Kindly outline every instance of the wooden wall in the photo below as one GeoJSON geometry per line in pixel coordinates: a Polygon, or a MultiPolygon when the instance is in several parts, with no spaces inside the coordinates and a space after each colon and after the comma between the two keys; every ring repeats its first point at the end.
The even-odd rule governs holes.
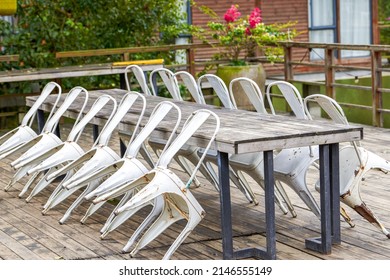
{"type": "MultiPolygon", "coordinates": [[[[297,0],[293,1],[289,0],[263,0],[261,1],[249,0],[223,1],[195,0],[196,4],[200,6],[204,5],[212,9],[223,19],[223,15],[230,6],[234,4],[239,4],[239,10],[243,16],[250,14],[254,7],[259,7],[262,11],[262,18],[265,23],[271,23],[293,21],[297,21],[296,29],[302,33],[294,40],[299,41],[304,41],[308,42],[308,0],[297,0]]],[[[194,25],[204,26],[210,20],[209,16],[205,15],[198,8],[194,7],[192,9],[192,21],[194,25]]],[[[209,59],[215,51],[211,49],[203,49],[197,51],[195,55],[195,59],[209,59]]],[[[305,50],[298,50],[292,56],[297,59],[303,58],[306,59],[305,50]]],[[[277,68],[277,66],[271,66],[271,68],[277,68]]],[[[198,42],[200,41],[195,39],[194,42],[198,42]]]]}

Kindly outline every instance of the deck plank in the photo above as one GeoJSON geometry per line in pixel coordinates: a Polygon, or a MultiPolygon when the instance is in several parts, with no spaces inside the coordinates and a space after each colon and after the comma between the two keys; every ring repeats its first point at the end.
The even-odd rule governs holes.
{"type": "MultiPolygon", "coordinates": [[[[41,213],[42,207],[55,186],[55,184],[44,190],[28,203],[17,197],[26,180],[24,179],[8,192],[2,190],[14,174],[9,164],[15,157],[0,161],[0,259],[69,259],[140,260],[161,259],[171,243],[184,225],[182,224],[172,227],[132,258],[127,254],[121,253],[122,248],[150,209],[144,209],[111,233],[101,241],[99,231],[114,206],[108,203],[88,219],[84,225],[79,222],[89,205],[88,201],[80,205],[63,226],[57,223],[76,196],[71,197],[50,211],[44,217],[41,213]]],[[[353,211],[346,208],[356,224],[355,228],[350,228],[345,222],[341,222],[342,244],[332,247],[332,255],[323,255],[304,248],[304,238],[320,236],[320,222],[305,206],[291,189],[286,188],[299,216],[293,219],[290,214],[284,215],[276,206],[276,224],[277,258],[284,260],[288,259],[301,260],[322,259],[337,260],[342,259],[359,260],[374,259],[390,259],[390,241],[382,233],[353,211]]],[[[174,254],[172,259],[222,259],[222,244],[220,231],[219,194],[204,177],[198,176],[202,187],[192,189],[192,193],[200,202],[206,211],[206,216],[174,254]]],[[[265,246],[264,202],[264,191],[258,186],[252,185],[260,204],[256,206],[247,202],[244,196],[235,188],[231,188],[234,248],[244,248],[250,246],[265,246]]],[[[362,196],[386,226],[390,227],[389,203],[390,199],[390,175],[374,171],[369,173],[361,185],[362,196]]],[[[365,127],[362,145],[385,158],[390,159],[390,130],[370,127],[365,127]]],[[[317,200],[319,196],[314,190],[315,174],[309,174],[308,179],[314,195],[317,200]]],[[[92,145],[92,137],[81,137],[83,147],[87,148],[92,145]]],[[[119,152],[118,137],[115,133],[113,140],[115,151],[119,152]]],[[[184,179],[188,176],[174,166],[174,170],[184,179]]],[[[63,135],[67,135],[65,129],[63,135]]]]}

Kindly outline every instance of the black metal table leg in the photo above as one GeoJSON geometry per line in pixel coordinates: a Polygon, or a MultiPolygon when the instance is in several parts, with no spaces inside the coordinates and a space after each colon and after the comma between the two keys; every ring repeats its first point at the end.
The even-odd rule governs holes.
{"type": "Polygon", "coordinates": [[[332,244],[338,244],[341,242],[340,231],[340,217],[339,186],[339,154],[338,143],[332,144],[320,145],[319,149],[320,161],[320,184],[321,230],[321,237],[307,239],[305,243],[307,248],[325,254],[330,254],[331,250],[332,244]]]}
{"type": "Polygon", "coordinates": [[[40,109],[38,109],[37,114],[38,131],[38,133],[39,135],[42,131],[44,127],[45,122],[44,117],[44,111],[40,109]]]}
{"type": "Polygon", "coordinates": [[[232,228],[231,205],[230,187],[229,176],[229,159],[227,153],[218,152],[218,169],[219,175],[220,197],[221,219],[222,247],[223,253],[223,259],[233,259],[233,249],[232,228]]]}
{"type": "Polygon", "coordinates": [[[228,154],[224,153],[218,152],[218,161],[220,190],[221,208],[221,221],[222,235],[223,259],[239,259],[252,257],[266,259],[276,259],[276,248],[275,225],[274,185],[273,164],[273,151],[264,151],[265,188],[266,228],[266,248],[246,248],[235,251],[233,251],[232,228],[232,221],[230,189],[229,180],[229,161],[228,154]]]}
{"type": "Polygon", "coordinates": [[[98,138],[99,134],[99,126],[97,125],[93,125],[93,137],[94,141],[98,138]]]}
{"type": "Polygon", "coordinates": [[[265,209],[266,219],[266,240],[267,252],[266,250],[267,259],[276,259],[276,243],[275,212],[275,203],[274,176],[273,171],[274,173],[273,162],[273,151],[264,151],[264,163],[265,185],[265,209]]]}
{"type": "Polygon", "coordinates": [[[339,144],[335,143],[330,145],[330,153],[331,175],[331,198],[332,220],[331,219],[332,227],[332,244],[341,244],[340,216],[340,184],[339,169],[340,171],[339,164],[339,144]]]}

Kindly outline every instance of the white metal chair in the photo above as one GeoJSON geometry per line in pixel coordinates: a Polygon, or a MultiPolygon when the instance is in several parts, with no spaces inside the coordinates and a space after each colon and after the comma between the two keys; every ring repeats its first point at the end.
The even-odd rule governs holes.
{"type": "Polygon", "coordinates": [[[152,89],[152,94],[156,96],[158,95],[158,91],[157,89],[159,80],[161,79],[162,80],[165,87],[168,91],[171,97],[175,100],[183,100],[180,94],[179,88],[178,88],[176,80],[172,71],[166,68],[160,68],[153,70],[150,74],[149,78],[149,82],[152,89]]]}
{"type": "Polygon", "coordinates": [[[176,82],[178,86],[183,85],[185,89],[189,92],[193,100],[198,104],[206,104],[204,97],[202,93],[198,87],[197,83],[194,77],[189,72],[185,71],[179,71],[173,74],[176,80],[175,82],[176,82]]]}
{"type": "Polygon", "coordinates": [[[81,117],[88,100],[88,93],[83,87],[75,87],[70,90],[61,106],[57,109],[53,115],[46,123],[44,129],[41,134],[29,141],[17,147],[13,152],[24,152],[18,159],[14,160],[11,164],[12,167],[17,170],[9,184],[6,186],[5,190],[7,190],[23,177],[26,175],[28,170],[32,168],[35,164],[29,163],[30,158],[34,158],[38,157],[50,149],[62,143],[62,140],[54,133],[60,119],[68,108],[77,100],[82,92],[85,96],[81,110],[78,115],[76,122],[77,123],[81,117]]]}
{"type": "MultiPolygon", "coordinates": [[[[307,185],[306,177],[310,167],[316,168],[319,166],[315,163],[319,160],[319,153],[318,146],[310,147],[304,147],[285,149],[281,150],[274,158],[274,172],[275,180],[280,181],[291,187],[304,202],[315,215],[320,218],[320,210],[318,205],[307,185]]],[[[277,87],[290,107],[296,118],[301,119],[307,119],[304,108],[303,100],[297,88],[291,83],[284,81],[276,81],[269,84],[266,91],[266,97],[270,105],[271,113],[275,114],[274,108],[272,105],[271,92],[273,88],[277,87]]]]}
{"type": "MultiPolygon", "coordinates": [[[[189,186],[215,138],[220,126],[218,116],[206,109],[201,109],[194,112],[186,121],[180,133],[171,144],[161,155],[155,168],[132,182],[96,198],[94,201],[96,203],[114,196],[125,193],[133,189],[140,189],[126,204],[117,209],[116,214],[119,215],[123,212],[142,207],[151,201],[154,201],[154,208],[162,209],[158,216],[138,241],[130,254],[133,256],[141,249],[148,244],[174,223],[180,220],[187,220],[187,224],[165,254],[163,259],[169,259],[171,256],[184,240],[202,219],[206,213],[189,190],[189,186]],[[205,152],[201,158],[190,178],[186,184],[175,174],[167,167],[174,156],[195,132],[211,117],[215,123],[215,128],[205,149],[205,152]]],[[[124,250],[128,250],[132,244],[126,244],[124,250]]],[[[135,241],[130,238],[129,242],[135,241]]]]}
{"type": "MultiPolygon", "coordinates": [[[[180,92],[179,85],[182,85],[190,94],[195,101],[200,104],[206,104],[203,96],[199,90],[196,81],[192,75],[185,71],[181,71],[174,73],[168,69],[164,68],[160,68],[153,71],[150,76],[150,82],[153,89],[153,93],[156,95],[157,93],[154,89],[154,85],[156,81],[154,77],[158,74],[162,80],[166,88],[174,100],[182,101],[183,99],[180,92]]],[[[176,154],[174,159],[185,172],[190,175],[193,171],[193,165],[200,161],[197,153],[198,147],[190,145],[186,145],[176,154]]],[[[166,144],[164,140],[161,139],[151,138],[149,144],[156,154],[159,155],[166,144]]],[[[205,168],[202,165],[199,170],[205,178],[209,180],[215,187],[215,182],[212,181],[213,179],[205,168]]],[[[193,183],[197,187],[201,186],[199,181],[196,176],[193,183]]]]}
{"type": "MultiPolygon", "coordinates": [[[[170,117],[171,121],[175,119],[174,127],[167,142],[167,147],[176,135],[176,131],[180,124],[181,120],[181,111],[176,105],[168,101],[161,101],[154,109],[147,123],[134,140],[130,142],[124,155],[120,160],[106,166],[102,169],[89,175],[84,178],[83,183],[84,184],[96,179],[109,176],[94,190],[85,196],[85,199],[90,199],[94,197],[102,195],[132,181],[140,176],[147,173],[149,169],[137,158],[138,153],[142,145],[150,136],[164,119],[170,117]]],[[[101,231],[103,238],[132,215],[130,212],[123,213],[122,217],[115,217],[113,212],[108,218],[101,231]]],[[[92,204],[80,222],[84,223],[88,217],[97,211],[105,202],[103,199],[99,204],[92,204]]],[[[116,206],[114,211],[128,201],[135,191],[124,194],[124,196],[116,206]]],[[[69,185],[70,189],[74,185],[81,184],[77,181],[69,185]]]]}
{"type": "MultiPolygon", "coordinates": [[[[228,109],[237,109],[234,99],[230,93],[228,89],[222,79],[215,75],[211,74],[205,74],[198,79],[198,86],[201,90],[203,83],[207,82],[211,87],[217,95],[221,102],[224,107],[228,109]]],[[[254,193],[252,189],[246,179],[242,174],[237,174],[238,168],[233,169],[231,164],[229,168],[230,179],[239,189],[247,198],[249,201],[254,202],[257,206],[258,202],[254,193]]],[[[217,157],[215,152],[209,152],[204,161],[205,165],[208,170],[209,174],[211,174],[215,182],[218,182],[218,177],[212,165],[216,165],[217,157]]],[[[276,202],[284,214],[287,214],[288,212],[282,201],[283,199],[278,191],[274,193],[276,202]]],[[[237,155],[231,155],[228,160],[232,159],[234,163],[235,162],[239,163],[239,159],[247,156],[237,155]]],[[[199,153],[203,153],[200,149],[199,153]]],[[[260,156],[256,155],[257,159],[260,156]]]]}
{"type": "MultiPolygon", "coordinates": [[[[360,184],[369,170],[378,170],[386,173],[390,171],[390,162],[374,153],[367,150],[361,146],[359,141],[355,141],[348,145],[341,147],[339,152],[340,164],[340,200],[353,209],[365,219],[378,228],[390,239],[390,233],[363,200],[360,193],[360,184]]],[[[347,125],[349,125],[348,121],[340,105],[333,99],[327,96],[318,94],[314,94],[305,98],[304,103],[307,114],[312,118],[309,109],[309,102],[316,102],[325,113],[336,123],[347,125]]],[[[319,187],[318,181],[316,185],[317,191],[319,187]]]]}
{"type": "MultiPolygon", "coordinates": [[[[245,179],[243,173],[247,174],[255,180],[257,184],[264,189],[264,174],[263,153],[249,153],[243,154],[231,155],[229,159],[230,166],[243,182],[245,179]]],[[[257,112],[263,114],[268,114],[264,104],[263,95],[257,83],[252,80],[245,77],[240,77],[232,80],[229,84],[229,91],[233,105],[237,107],[235,99],[235,90],[242,90],[241,92],[245,94],[257,112]]],[[[284,201],[292,216],[297,217],[293,206],[281,183],[276,180],[275,183],[275,190],[278,196],[276,197],[280,204],[284,201]]],[[[272,103],[270,106],[273,111],[272,103]]]]}
{"type": "Polygon", "coordinates": [[[146,78],[144,73],[141,67],[137,65],[130,65],[125,68],[125,73],[124,71],[126,86],[128,91],[132,91],[131,88],[128,75],[131,72],[136,80],[140,88],[144,94],[148,95],[152,95],[148,86],[146,78]]]}
{"type": "MultiPolygon", "coordinates": [[[[128,91],[132,91],[131,88],[129,78],[129,73],[132,73],[142,93],[146,95],[152,95],[147,82],[147,78],[141,67],[137,65],[130,65],[125,68],[125,73],[124,71],[126,86],[128,91]]],[[[143,144],[140,150],[140,153],[142,156],[148,163],[150,167],[153,167],[154,163],[153,158],[150,153],[145,144],[143,144]]],[[[128,134],[132,134],[132,132],[128,130],[128,134]]],[[[123,140],[124,139],[120,139],[122,146],[123,140]]]]}
{"type": "MultiPolygon", "coordinates": [[[[102,95],[96,100],[89,110],[80,121],[75,123],[66,140],[37,157],[33,157],[24,163],[36,165],[27,171],[27,175],[31,175],[31,178],[25,186],[19,196],[21,197],[27,191],[29,187],[36,183],[30,194],[25,201],[29,201],[36,195],[48,186],[55,179],[49,180],[46,178],[57,169],[81,156],[85,152],[82,147],[78,144],[78,140],[82,133],[85,127],[97,113],[99,113],[108,103],[112,103],[111,114],[110,114],[107,122],[109,122],[115,113],[117,106],[115,99],[108,95],[102,95]]],[[[96,145],[98,141],[96,138],[94,145],[96,145]]]]}
{"type": "Polygon", "coordinates": [[[36,101],[23,118],[21,124],[16,128],[10,131],[4,135],[0,137],[0,160],[12,154],[12,150],[36,137],[37,133],[32,129],[32,125],[34,121],[36,115],[39,108],[49,95],[54,92],[58,93],[57,98],[49,115],[48,119],[50,119],[56,109],[61,96],[62,89],[56,82],[50,82],[46,84],[37,100],[36,101]]]}
{"type": "Polygon", "coordinates": [[[84,196],[96,188],[99,184],[99,180],[95,180],[87,184],[82,184],[82,179],[89,174],[98,170],[111,163],[120,159],[116,152],[109,147],[108,143],[113,132],[126,113],[130,110],[137,100],[142,103],[142,109],[139,114],[139,118],[134,130],[132,137],[135,137],[137,131],[143,116],[146,106],[145,98],[142,94],[135,92],[128,92],[122,99],[114,115],[110,121],[106,123],[99,135],[96,145],[79,157],[61,168],[48,175],[47,179],[51,180],[70,171],[75,171],[74,174],[59,184],[46,203],[42,212],[44,214],[67,198],[76,191],[84,187],[86,187],[80,196],[74,201],[60,220],[61,224],[65,222],[69,217],[74,209],[82,203],[84,196]],[[81,183],[75,186],[68,187],[71,183],[78,181],[81,183]]]}

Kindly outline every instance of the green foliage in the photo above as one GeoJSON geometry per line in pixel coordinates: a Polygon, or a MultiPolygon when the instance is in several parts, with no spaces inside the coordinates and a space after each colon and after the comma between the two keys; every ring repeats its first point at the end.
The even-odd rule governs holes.
{"type": "Polygon", "coordinates": [[[250,15],[241,17],[238,5],[232,5],[225,13],[223,18],[219,18],[216,13],[209,8],[204,6],[198,7],[201,11],[210,17],[211,21],[207,22],[207,29],[195,26],[192,27],[193,35],[204,41],[209,43],[220,49],[215,59],[227,59],[231,65],[240,66],[245,65],[248,60],[256,55],[256,50],[260,50],[267,58],[271,62],[277,61],[283,53],[283,49],[277,45],[279,41],[289,41],[297,35],[295,28],[296,22],[265,24],[261,15],[261,10],[258,8],[254,8],[250,15]],[[275,47],[270,47],[266,45],[272,45],[275,47]]]}
{"type": "MultiPolygon", "coordinates": [[[[385,26],[390,26],[390,1],[388,0],[379,0],[379,20],[383,22],[385,26]]],[[[390,45],[390,27],[384,27],[386,28],[381,28],[380,33],[380,42],[381,44],[390,45]]]]}
{"type": "MultiPolygon", "coordinates": [[[[92,57],[72,59],[55,59],[55,52],[63,51],[114,48],[140,46],[162,45],[172,43],[179,34],[185,32],[186,28],[184,23],[185,15],[181,11],[181,1],[173,0],[114,0],[110,1],[102,0],[60,0],[56,1],[46,0],[19,0],[17,14],[17,25],[13,27],[4,21],[0,20],[0,36],[2,36],[0,54],[20,54],[20,61],[16,63],[0,63],[0,70],[27,68],[41,68],[114,61],[120,60],[119,56],[92,57]]],[[[134,55],[129,59],[146,59],[160,57],[168,62],[174,58],[174,52],[170,54],[150,54],[134,55]]],[[[100,77],[96,77],[91,82],[98,86],[100,77]]]]}

